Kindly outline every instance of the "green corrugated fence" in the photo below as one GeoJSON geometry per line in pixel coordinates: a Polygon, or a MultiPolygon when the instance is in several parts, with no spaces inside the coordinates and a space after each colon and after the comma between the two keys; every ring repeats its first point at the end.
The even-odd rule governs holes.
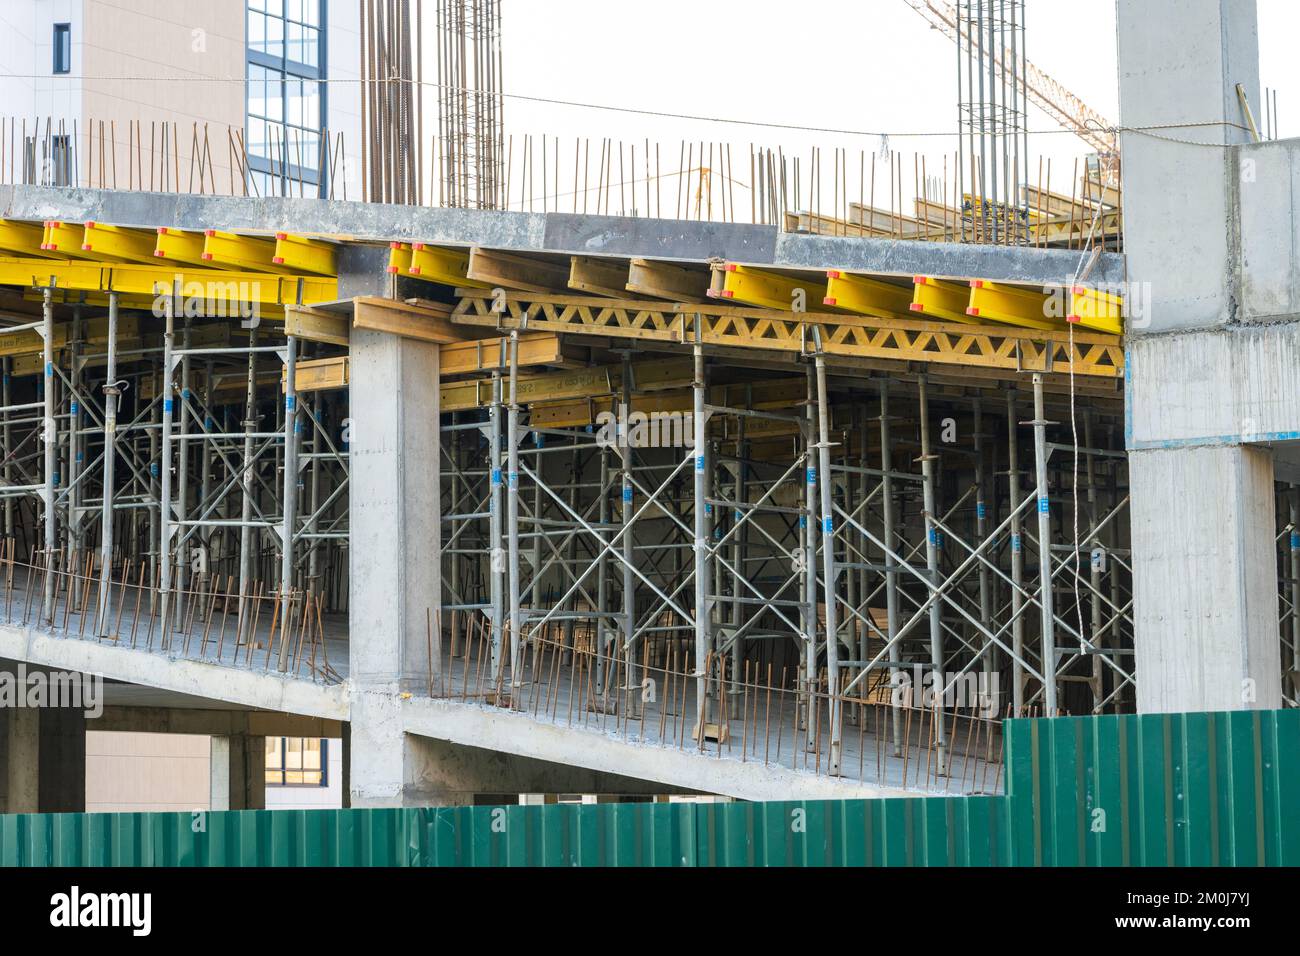
{"type": "Polygon", "coordinates": [[[1300,860],[1300,711],[1014,720],[1006,725],[1007,791],[1006,796],[715,804],[621,804],[208,813],[16,815],[0,817],[0,864],[8,866],[713,866],[1298,865],[1300,860]]]}

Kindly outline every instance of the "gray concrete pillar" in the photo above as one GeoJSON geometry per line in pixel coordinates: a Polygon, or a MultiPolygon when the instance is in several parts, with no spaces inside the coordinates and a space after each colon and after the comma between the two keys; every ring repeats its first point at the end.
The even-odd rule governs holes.
{"type": "Polygon", "coordinates": [[[13,708],[6,711],[4,754],[5,796],[3,808],[5,813],[36,813],[85,812],[85,741],[86,717],[80,710],[13,708]]]}
{"type": "Polygon", "coordinates": [[[351,340],[350,435],[350,669],[353,680],[362,686],[382,686],[397,691],[426,693],[429,678],[428,617],[440,605],[440,516],[439,353],[436,345],[408,340],[386,333],[355,329],[351,340]]]}
{"type": "Polygon", "coordinates": [[[1237,147],[1252,139],[1243,95],[1258,122],[1260,111],[1257,20],[1255,0],[1117,0],[1121,122],[1121,143],[1128,270],[1128,401],[1137,706],[1143,713],[1280,707],[1281,684],[1272,452],[1249,444],[1282,403],[1241,394],[1241,375],[1255,363],[1255,374],[1266,380],[1259,356],[1266,354],[1243,336],[1243,248],[1269,238],[1259,216],[1244,222],[1241,212],[1245,177],[1237,147]]]}
{"type": "Polygon", "coordinates": [[[265,737],[243,734],[210,737],[210,793],[209,808],[214,811],[232,810],[264,809],[266,805],[265,774],[265,737]]]}
{"type": "Polygon", "coordinates": [[[1271,451],[1247,446],[1132,451],[1129,458],[1134,555],[1135,656],[1138,711],[1151,713],[1281,708],[1281,669],[1274,539],[1274,475],[1271,451]]]}
{"type": "Polygon", "coordinates": [[[1214,327],[1232,321],[1235,304],[1232,286],[1233,194],[1239,186],[1229,151],[1206,146],[1246,143],[1251,139],[1236,87],[1240,83],[1257,118],[1260,114],[1256,0],[1117,0],[1117,40],[1122,127],[1143,129],[1121,134],[1125,245],[1130,281],[1151,283],[1151,314],[1129,321],[1129,330],[1143,333],[1214,327]]]}
{"type": "Polygon", "coordinates": [[[405,734],[400,713],[401,694],[427,694],[438,661],[430,659],[430,619],[440,604],[440,516],[439,347],[375,331],[355,330],[351,340],[350,503],[350,674],[355,690],[346,754],[348,786],[353,807],[427,805],[432,801],[426,784],[427,759],[420,741],[405,734]]]}

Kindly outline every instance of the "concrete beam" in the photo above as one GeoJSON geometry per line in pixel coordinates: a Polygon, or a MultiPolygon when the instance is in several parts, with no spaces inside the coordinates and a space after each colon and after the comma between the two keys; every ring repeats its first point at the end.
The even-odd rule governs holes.
{"type": "Polygon", "coordinates": [[[344,725],[342,721],[293,714],[257,711],[118,706],[107,706],[94,724],[95,731],[149,733],[164,733],[221,736],[237,735],[339,738],[344,725]]]}
{"type": "MultiPolygon", "coordinates": [[[[917,791],[868,785],[846,779],[818,776],[731,758],[704,757],[696,753],[618,739],[598,732],[551,725],[533,719],[530,715],[500,710],[487,710],[453,701],[415,698],[401,702],[401,720],[406,733],[476,748],[665,785],[748,800],[841,799],[918,795],[917,791]]],[[[426,773],[425,780],[436,780],[436,768],[426,773]]],[[[436,792],[437,786],[428,786],[428,792],[436,792]]]]}
{"type": "MultiPolygon", "coordinates": [[[[1069,251],[803,235],[782,232],[771,226],[550,213],[546,214],[393,206],[312,199],[187,196],[28,186],[1,186],[0,217],[27,220],[97,221],[116,225],[204,230],[219,222],[222,229],[273,234],[287,229],[298,235],[324,235],[379,242],[404,241],[527,252],[632,257],[703,263],[713,259],[822,272],[830,268],[905,276],[920,274],[1039,284],[1071,282],[1078,267],[1078,254],[1069,251]]],[[[1091,277],[1098,283],[1119,283],[1125,278],[1123,256],[1103,255],[1091,277]]],[[[354,287],[341,277],[339,289],[354,287]]]]}
{"type": "Polygon", "coordinates": [[[302,679],[165,656],[162,654],[52,636],[32,628],[0,625],[0,658],[27,662],[65,671],[102,675],[106,678],[269,711],[291,713],[337,721],[349,719],[349,696],[346,684],[322,685],[302,679]]]}

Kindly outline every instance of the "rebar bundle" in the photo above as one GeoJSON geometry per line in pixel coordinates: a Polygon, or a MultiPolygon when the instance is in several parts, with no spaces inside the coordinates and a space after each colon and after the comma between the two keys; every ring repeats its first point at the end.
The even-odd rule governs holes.
{"type": "Polygon", "coordinates": [[[438,0],[439,144],[440,206],[471,208],[501,209],[504,192],[501,20],[499,0],[438,0]]]}

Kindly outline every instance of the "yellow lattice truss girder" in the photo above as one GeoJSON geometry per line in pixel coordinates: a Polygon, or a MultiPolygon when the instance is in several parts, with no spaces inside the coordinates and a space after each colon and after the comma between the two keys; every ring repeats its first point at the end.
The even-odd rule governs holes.
{"type": "Polygon", "coordinates": [[[459,302],[451,317],[455,323],[688,344],[695,342],[697,318],[699,340],[705,345],[810,354],[814,349],[814,327],[819,333],[825,354],[1018,371],[1066,372],[1072,368],[1076,375],[1115,379],[1123,376],[1124,356],[1120,339],[1115,335],[1075,332],[1072,344],[1069,330],[1033,330],[1010,327],[960,326],[928,321],[818,313],[780,313],[769,310],[703,305],[675,305],[626,300],[599,300],[560,296],[508,294],[503,313],[492,312],[493,299],[476,290],[458,289],[459,302]]]}

